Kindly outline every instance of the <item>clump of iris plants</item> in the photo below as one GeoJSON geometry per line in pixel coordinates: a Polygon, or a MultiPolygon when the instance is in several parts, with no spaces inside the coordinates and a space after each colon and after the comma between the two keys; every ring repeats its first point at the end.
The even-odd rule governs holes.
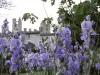
{"type": "MultiPolygon", "coordinates": [[[[90,46],[91,46],[95,47],[92,45],[95,45],[95,41],[93,37],[93,36],[97,36],[98,35],[95,30],[91,27],[95,24],[92,20],[91,22],[91,18],[90,15],[87,15],[85,19],[82,23],[81,25],[82,33],[80,37],[83,42],[83,44],[81,45],[79,44],[77,40],[76,39],[75,45],[72,45],[71,42],[72,42],[71,31],[69,27],[67,26],[69,25],[63,25],[63,27],[58,28],[56,33],[57,39],[56,50],[55,48],[56,54],[56,59],[60,60],[59,61],[59,65],[57,65],[57,73],[55,74],[60,75],[80,75],[81,73],[83,74],[87,74],[89,75],[91,70],[91,68],[93,65],[94,64],[93,59],[93,55],[94,51],[92,50],[90,46]]],[[[99,65],[98,63],[96,66],[99,65]]],[[[98,67],[97,68],[98,70],[98,67]]]]}
{"type": "MultiPolygon", "coordinates": [[[[11,74],[16,73],[14,74],[18,75],[24,71],[24,73],[27,73],[27,75],[30,73],[34,74],[36,73],[40,75],[82,75],[80,74],[87,75],[93,74],[99,75],[100,67],[99,68],[100,64],[99,58],[100,60],[99,50],[95,47],[96,43],[95,36],[96,38],[99,34],[94,30],[92,26],[94,25],[95,27],[95,22],[91,20],[91,16],[89,15],[87,15],[81,24],[81,28],[82,32],[80,35],[80,38],[83,42],[81,45],[76,39],[73,46],[72,42],[73,38],[72,35],[71,37],[72,33],[70,27],[66,24],[59,26],[53,39],[52,37],[50,41],[48,41],[48,37],[46,38],[42,38],[42,39],[37,45],[33,45],[32,43],[28,45],[28,48],[24,47],[27,46],[23,44],[20,37],[21,37],[21,33],[19,31],[15,32],[10,32],[9,30],[8,23],[9,23],[6,18],[2,27],[2,31],[0,41],[0,64],[2,65],[1,68],[1,75],[3,72],[5,65],[7,69],[6,72],[11,74]]],[[[63,15],[59,16],[59,22],[63,21],[65,14],[61,14],[63,15]]]]}

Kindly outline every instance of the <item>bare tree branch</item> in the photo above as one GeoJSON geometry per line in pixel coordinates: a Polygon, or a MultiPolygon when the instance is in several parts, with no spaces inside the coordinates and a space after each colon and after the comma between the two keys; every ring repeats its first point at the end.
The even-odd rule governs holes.
{"type": "Polygon", "coordinates": [[[12,8],[12,1],[8,0],[0,0],[0,8],[9,9],[10,9],[11,6],[12,8]]]}

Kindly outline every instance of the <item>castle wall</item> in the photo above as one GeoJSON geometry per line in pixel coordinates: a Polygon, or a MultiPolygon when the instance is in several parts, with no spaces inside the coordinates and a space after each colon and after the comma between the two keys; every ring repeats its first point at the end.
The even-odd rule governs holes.
{"type": "MultiPolygon", "coordinates": [[[[42,41],[42,38],[44,38],[48,37],[48,42],[49,42],[56,37],[53,35],[43,35],[43,36],[39,34],[25,34],[25,39],[24,44],[27,44],[28,42],[29,41],[35,44],[38,44],[41,39],[42,41]]],[[[54,39],[54,41],[55,41],[55,40],[54,39]]]]}
{"type": "Polygon", "coordinates": [[[37,44],[39,42],[40,38],[40,34],[27,34],[25,35],[25,39],[24,43],[27,44],[28,42],[29,41],[35,44],[37,44]]]}
{"type": "Polygon", "coordinates": [[[35,43],[33,44],[38,44],[41,39],[42,41],[42,37],[43,38],[49,37],[48,38],[49,43],[51,40],[51,38],[54,38],[54,34],[50,33],[50,24],[47,24],[43,22],[41,22],[39,29],[39,31],[36,30],[36,29],[33,31],[32,32],[30,28],[28,32],[26,27],[25,29],[24,27],[24,31],[23,32],[22,30],[22,21],[20,17],[17,21],[16,18],[13,18],[12,23],[12,31],[16,31],[16,25],[17,27],[18,25],[18,30],[17,31],[21,31],[20,32],[22,31],[22,35],[21,33],[22,37],[22,40],[24,44],[28,44],[28,42],[35,43]]]}

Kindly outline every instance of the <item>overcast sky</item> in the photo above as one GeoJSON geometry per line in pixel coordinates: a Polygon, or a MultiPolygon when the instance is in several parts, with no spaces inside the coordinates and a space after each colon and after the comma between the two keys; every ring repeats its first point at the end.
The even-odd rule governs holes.
{"type": "MultiPolygon", "coordinates": [[[[29,28],[27,29],[31,28],[32,30],[37,29],[38,29],[39,25],[40,27],[40,23],[43,19],[43,18],[47,17],[45,11],[44,12],[43,2],[40,0],[11,0],[13,1],[13,5],[14,5],[16,6],[10,9],[12,10],[0,9],[0,28],[3,23],[3,20],[6,18],[8,18],[9,23],[10,21],[9,26],[10,30],[12,30],[12,18],[16,18],[19,19],[17,18],[22,17],[25,12],[30,12],[37,16],[38,16],[39,19],[37,21],[34,25],[32,24],[28,21],[24,22],[23,20],[22,24],[23,22],[22,31],[24,27],[25,28],[29,28]]],[[[56,18],[57,20],[57,14],[56,13],[58,9],[60,1],[61,0],[54,0],[56,1],[54,6],[51,6],[50,1],[52,0],[48,0],[48,2],[44,3],[47,13],[49,17],[53,17],[54,19],[54,23],[57,23],[56,18]]],[[[79,0],[75,0],[76,3],[79,3],[81,1],[79,0]]],[[[0,30],[1,32],[1,27],[0,30]]]]}

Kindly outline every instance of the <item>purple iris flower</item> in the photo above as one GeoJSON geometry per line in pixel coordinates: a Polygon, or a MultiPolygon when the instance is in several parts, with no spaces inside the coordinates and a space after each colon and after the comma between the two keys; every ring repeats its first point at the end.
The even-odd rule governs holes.
{"type": "Polygon", "coordinates": [[[83,34],[80,38],[81,40],[85,40],[87,38],[87,34],[83,34]]]}
{"type": "Polygon", "coordinates": [[[39,59],[39,55],[40,54],[36,53],[35,54],[30,56],[30,59],[28,56],[29,59],[28,60],[29,65],[30,63],[34,65],[32,66],[38,66],[39,59]]]}
{"type": "Polygon", "coordinates": [[[7,17],[4,21],[4,24],[8,24],[10,22],[7,21],[7,17]]]}
{"type": "Polygon", "coordinates": [[[0,54],[4,52],[5,49],[4,48],[1,44],[0,46],[0,54]]]}
{"type": "Polygon", "coordinates": [[[19,32],[17,32],[17,33],[19,37],[21,33],[19,32]]]}
{"type": "Polygon", "coordinates": [[[0,44],[3,46],[7,47],[8,45],[8,40],[7,39],[3,37],[3,38],[0,39],[0,44]]]}
{"type": "Polygon", "coordinates": [[[66,70],[66,74],[64,75],[72,75],[70,71],[68,70],[66,70]]]}
{"type": "Polygon", "coordinates": [[[73,45],[68,45],[68,50],[71,51],[73,50],[73,45]]]}
{"type": "Polygon", "coordinates": [[[86,60],[85,59],[84,55],[81,54],[83,53],[78,53],[79,62],[80,61],[86,60]]]}
{"type": "Polygon", "coordinates": [[[12,38],[11,41],[11,45],[10,43],[11,50],[14,48],[20,47],[21,42],[20,39],[18,39],[12,38]]]}
{"type": "Polygon", "coordinates": [[[80,62],[79,61],[75,61],[74,64],[74,68],[76,73],[79,73],[80,69],[80,62]]]}
{"type": "Polygon", "coordinates": [[[39,59],[38,63],[38,67],[39,65],[40,67],[44,65],[44,62],[43,61],[39,59]]]}
{"type": "Polygon", "coordinates": [[[79,45],[79,44],[76,40],[75,45],[79,45]]]}
{"type": "Polygon", "coordinates": [[[68,64],[68,69],[74,74],[75,74],[79,73],[80,69],[80,62],[78,61],[70,61],[68,64]]]}
{"type": "Polygon", "coordinates": [[[75,45],[74,48],[76,50],[78,50],[78,46],[75,45]]]}
{"type": "Polygon", "coordinates": [[[8,40],[5,38],[0,38],[0,53],[2,53],[6,50],[4,49],[8,47],[8,40]]]}
{"type": "Polygon", "coordinates": [[[92,18],[90,17],[92,16],[88,15],[84,17],[87,19],[85,20],[90,20],[92,18]]]}
{"type": "Polygon", "coordinates": [[[90,35],[98,35],[93,29],[92,27],[94,23],[92,23],[94,22],[89,20],[91,19],[89,14],[87,17],[86,15],[86,19],[87,21],[84,20],[81,25],[82,31],[81,41],[82,40],[84,40],[83,46],[85,47],[83,48],[87,48],[85,49],[89,48],[89,44],[93,43],[93,40],[90,39],[90,35]]]}
{"type": "Polygon", "coordinates": [[[5,64],[9,66],[11,65],[11,61],[10,60],[6,60],[5,64]]]}
{"type": "Polygon", "coordinates": [[[10,46],[10,50],[15,54],[16,54],[20,55],[21,53],[21,43],[20,39],[18,39],[12,38],[11,41],[10,46]]]}
{"type": "Polygon", "coordinates": [[[9,31],[9,33],[8,33],[10,37],[13,37],[14,33],[9,31]]]}
{"type": "Polygon", "coordinates": [[[100,64],[98,62],[96,65],[96,69],[99,70],[100,70],[100,64]]]}
{"type": "Polygon", "coordinates": [[[62,19],[65,17],[65,13],[63,13],[58,17],[62,19]]]}
{"type": "Polygon", "coordinates": [[[59,15],[58,20],[58,22],[61,22],[65,17],[65,13],[61,13],[63,14],[59,15]]]}
{"type": "Polygon", "coordinates": [[[90,40],[90,44],[93,45],[95,44],[95,40],[91,38],[90,40]]]}
{"type": "Polygon", "coordinates": [[[99,35],[94,31],[90,34],[93,35],[99,35]]]}
{"type": "Polygon", "coordinates": [[[65,45],[66,47],[67,44],[65,40],[63,41],[63,45],[65,45]]]}
{"type": "Polygon", "coordinates": [[[57,35],[59,36],[61,34],[61,30],[59,29],[57,29],[56,34],[57,35]]]}
{"type": "Polygon", "coordinates": [[[16,64],[12,64],[10,68],[11,72],[14,72],[18,70],[18,65],[16,64]]]}
{"type": "Polygon", "coordinates": [[[21,48],[13,48],[12,51],[15,55],[16,54],[20,55],[21,53],[21,48]]]}
{"type": "Polygon", "coordinates": [[[83,21],[81,25],[82,30],[83,32],[90,31],[88,30],[92,28],[92,22],[90,21],[83,21]]]}
{"type": "Polygon", "coordinates": [[[56,54],[57,59],[61,60],[64,56],[63,54],[56,54]]]}
{"type": "Polygon", "coordinates": [[[69,38],[70,37],[66,37],[65,40],[67,45],[70,45],[71,43],[71,37],[69,38]]]}
{"type": "Polygon", "coordinates": [[[40,57],[43,58],[41,59],[45,61],[48,60],[49,56],[47,55],[49,54],[44,53],[40,54],[40,57]]]}
{"type": "Polygon", "coordinates": [[[27,60],[29,61],[35,58],[34,55],[34,53],[31,53],[27,55],[29,56],[25,58],[29,58],[27,60]]]}
{"type": "Polygon", "coordinates": [[[89,48],[89,42],[88,41],[84,41],[83,45],[85,49],[86,48],[89,48]]]}
{"type": "Polygon", "coordinates": [[[7,24],[9,23],[6,18],[4,21],[4,24],[2,26],[2,32],[4,35],[8,34],[9,30],[9,28],[7,24]]]}
{"type": "Polygon", "coordinates": [[[11,62],[16,63],[18,62],[19,58],[18,54],[12,54],[11,61],[11,62]]]}
{"type": "Polygon", "coordinates": [[[62,35],[71,35],[71,31],[68,27],[64,27],[64,29],[62,31],[62,35]]]}
{"type": "Polygon", "coordinates": [[[74,59],[71,58],[73,57],[68,56],[68,58],[66,55],[64,62],[67,64],[74,59]]]}

